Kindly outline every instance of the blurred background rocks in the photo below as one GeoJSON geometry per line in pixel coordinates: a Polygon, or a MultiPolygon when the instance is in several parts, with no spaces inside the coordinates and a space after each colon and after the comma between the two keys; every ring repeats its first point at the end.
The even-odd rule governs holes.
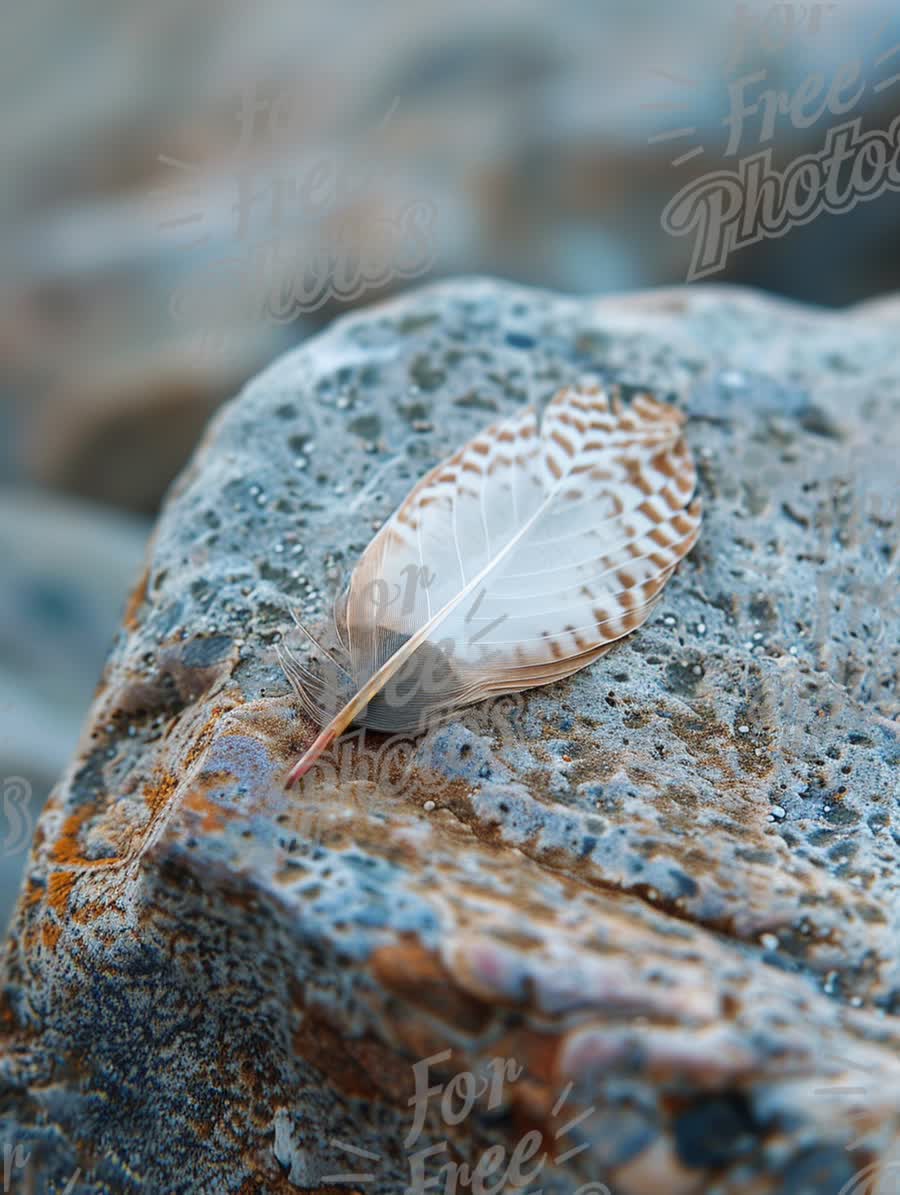
{"type": "MultiPolygon", "coordinates": [[[[165,491],[193,449],[211,413],[275,355],[303,340],[339,312],[430,278],[477,271],[576,294],[601,294],[685,281],[693,252],[691,236],[673,237],[662,226],[665,204],[690,181],[736,165],[727,152],[730,83],[763,70],[766,85],[796,92],[819,73],[825,87],[844,63],[859,58],[864,86],[851,116],[885,131],[898,111],[900,18],[890,0],[859,6],[639,2],[470,0],[439,6],[397,0],[373,10],[358,0],[319,5],[162,0],[152,6],[103,0],[37,0],[6,14],[0,74],[0,459],[4,623],[0,649],[4,739],[16,746],[2,768],[33,777],[39,804],[76,732],[136,568],[141,541],[165,491]],[[57,595],[25,613],[34,583],[57,595]]],[[[900,232],[895,191],[732,253],[715,279],[756,285],[793,298],[840,306],[900,285],[900,232]]],[[[770,147],[777,165],[819,150],[836,117],[827,111],[806,129],[782,112],[768,141],[760,139],[761,115],[748,116],[739,156],[770,147]]]]}

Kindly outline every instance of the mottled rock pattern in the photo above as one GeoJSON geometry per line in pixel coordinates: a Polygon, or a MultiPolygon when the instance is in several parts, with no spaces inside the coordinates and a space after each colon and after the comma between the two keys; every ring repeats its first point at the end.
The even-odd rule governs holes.
{"type": "Polygon", "coordinates": [[[900,964],[895,457],[900,416],[897,302],[831,315],[720,287],[578,301],[478,280],[442,285],[348,318],[274,365],[219,415],[169,499],[92,712],[88,734],[41,820],[9,945],[5,985],[5,1141],[29,1149],[39,1191],[79,1173],[73,1191],[402,1191],[410,1181],[410,1153],[447,1139],[459,1160],[474,1166],[493,1142],[511,1152],[529,1131],[540,1130],[543,1191],[702,1192],[835,1195],[863,1169],[891,1162],[900,1108],[900,964]],[[325,618],[332,590],[415,477],[490,419],[581,375],[658,388],[689,411],[688,435],[700,465],[706,528],[647,627],[572,681],[478,708],[417,741],[357,740],[297,793],[283,791],[285,769],[314,733],[287,687],[274,652],[293,604],[312,625],[325,618]],[[453,1126],[441,1123],[435,1100],[419,1140],[411,1140],[413,1063],[448,1049],[432,1080],[511,1058],[523,1072],[453,1126]],[[354,1170],[374,1176],[349,1188],[332,1178],[354,1170]]]}

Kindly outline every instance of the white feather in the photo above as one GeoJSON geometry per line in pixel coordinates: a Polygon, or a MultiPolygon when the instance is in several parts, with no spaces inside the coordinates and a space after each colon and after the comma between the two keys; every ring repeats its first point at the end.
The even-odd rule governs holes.
{"type": "Polygon", "coordinates": [[[354,571],[336,619],[355,692],[290,772],[289,783],[304,773],[352,720],[384,730],[421,729],[425,722],[470,702],[560,679],[585,666],[648,618],[668,578],[699,535],[700,511],[693,461],[682,435],[683,414],[645,394],[624,405],[618,396],[592,386],[562,389],[547,406],[540,428],[531,407],[490,427],[425,476],[370,543],[354,571]]]}

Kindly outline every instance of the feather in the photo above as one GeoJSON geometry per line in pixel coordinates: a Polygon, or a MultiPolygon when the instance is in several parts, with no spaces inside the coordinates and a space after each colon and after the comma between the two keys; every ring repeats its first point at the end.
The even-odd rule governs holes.
{"type": "MultiPolygon", "coordinates": [[[[563,679],[592,662],[648,619],[674,569],[698,538],[701,516],[693,460],[682,434],[684,415],[645,393],[624,404],[617,393],[585,385],[560,390],[546,407],[541,423],[532,407],[491,426],[423,477],[366,548],[335,608],[335,622],[351,686],[341,707],[290,771],[288,784],[302,776],[352,722],[391,732],[418,730],[470,703],[563,679]]],[[[333,659],[335,683],[318,686],[320,716],[326,722],[328,701],[338,702],[342,665],[333,659]]],[[[297,666],[289,668],[295,683],[302,683],[297,666]]]]}

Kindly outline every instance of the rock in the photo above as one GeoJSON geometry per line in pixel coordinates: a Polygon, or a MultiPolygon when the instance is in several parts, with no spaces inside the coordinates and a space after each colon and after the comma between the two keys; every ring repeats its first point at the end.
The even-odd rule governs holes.
{"type": "Polygon", "coordinates": [[[530,1174],[546,1193],[710,1192],[835,1195],[854,1176],[892,1167],[900,1103],[900,1009],[896,551],[897,301],[829,315],[725,288],[698,288],[610,300],[577,300],[475,279],[427,289],[345,319],[271,367],[220,413],[169,498],[90,716],[88,734],[41,818],[9,942],[5,978],[5,1144],[28,1152],[35,1182],[80,1191],[334,1191],[350,1173],[365,1191],[452,1189],[437,1171],[453,1162],[496,1176],[530,1174]],[[478,707],[416,741],[355,736],[297,792],[284,791],[284,773],[315,732],[288,687],[275,654],[294,606],[308,624],[323,623],[339,580],[416,477],[491,419],[584,374],[668,393],[686,409],[706,507],[705,530],[646,627],[571,681],[478,707]]]}

